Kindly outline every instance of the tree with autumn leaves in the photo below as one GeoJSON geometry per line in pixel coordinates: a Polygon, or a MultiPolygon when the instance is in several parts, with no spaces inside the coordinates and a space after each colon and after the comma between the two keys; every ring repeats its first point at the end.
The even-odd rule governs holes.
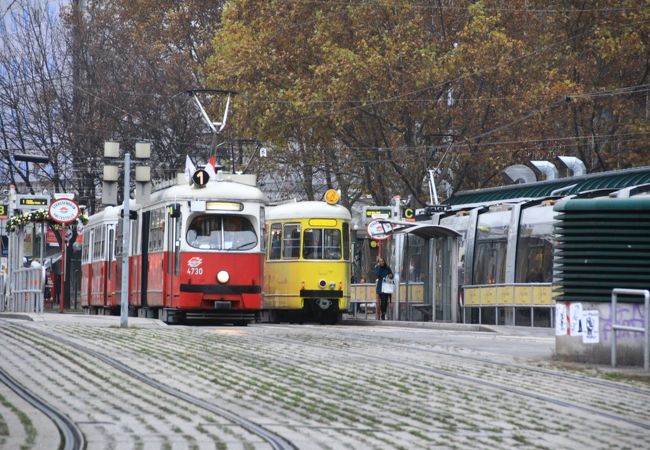
{"type": "MultiPolygon", "coordinates": [[[[219,150],[226,168],[258,173],[261,180],[279,196],[318,199],[328,187],[339,188],[347,207],[362,199],[384,205],[397,193],[418,206],[428,201],[427,170],[435,170],[438,185],[454,191],[502,184],[501,170],[511,164],[566,155],[581,157],[590,172],[647,164],[649,153],[650,2],[595,0],[591,2],[522,0],[507,1],[375,0],[340,2],[297,0],[156,1],[150,0],[72,0],[61,12],[61,28],[50,34],[26,32],[15,36],[26,41],[2,48],[0,63],[8,74],[0,88],[0,101],[4,109],[0,131],[6,147],[2,156],[13,180],[18,175],[10,157],[20,149],[49,154],[55,168],[47,174],[59,188],[76,191],[93,212],[101,180],[102,143],[106,140],[119,140],[126,149],[139,140],[151,140],[154,150],[153,174],[157,178],[170,177],[183,166],[186,153],[203,162],[216,151],[207,128],[185,90],[200,87],[237,90],[219,150]],[[10,71],[17,56],[30,61],[22,72],[10,71]],[[267,149],[267,158],[258,157],[261,145],[267,149]],[[42,58],[52,51],[56,58],[42,58]]],[[[17,17],[35,1],[17,0],[9,12],[17,17]]],[[[215,118],[221,114],[222,103],[208,110],[215,118]]],[[[28,15],[35,23],[46,14],[28,15]]]]}
{"type": "Polygon", "coordinates": [[[234,124],[240,133],[252,134],[272,144],[275,162],[301,180],[307,198],[336,183],[350,201],[367,194],[378,204],[385,204],[396,192],[422,205],[428,198],[424,180],[427,169],[437,169],[438,182],[447,182],[453,190],[484,187],[501,183],[500,171],[510,164],[565,155],[580,156],[591,172],[626,167],[648,160],[648,138],[649,3],[632,2],[571,2],[511,1],[452,2],[383,0],[352,2],[320,2],[235,0],[226,2],[222,25],[214,40],[214,50],[205,72],[211,84],[228,86],[240,91],[234,124]]]}

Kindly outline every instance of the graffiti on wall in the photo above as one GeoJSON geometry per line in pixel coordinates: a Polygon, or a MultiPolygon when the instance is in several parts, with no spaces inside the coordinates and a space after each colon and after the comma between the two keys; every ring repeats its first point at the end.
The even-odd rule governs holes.
{"type": "MultiPolygon", "coordinates": [[[[644,304],[619,303],[617,306],[617,325],[621,325],[635,327],[644,327],[645,323],[644,304]]],[[[610,303],[606,310],[608,314],[601,317],[603,340],[608,341],[612,332],[613,318],[612,307],[610,303]]],[[[617,331],[617,339],[634,338],[640,338],[641,334],[638,332],[623,330],[617,331]]]]}

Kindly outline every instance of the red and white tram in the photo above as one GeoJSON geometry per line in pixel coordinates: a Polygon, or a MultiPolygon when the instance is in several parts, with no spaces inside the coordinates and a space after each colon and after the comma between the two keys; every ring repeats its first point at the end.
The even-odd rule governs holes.
{"type": "MultiPolygon", "coordinates": [[[[135,205],[135,219],[131,220],[129,259],[129,313],[147,317],[158,317],[167,323],[178,323],[186,320],[213,319],[244,325],[253,320],[262,306],[263,267],[265,246],[263,237],[265,196],[256,186],[255,175],[219,174],[202,187],[182,183],[154,192],[147,203],[135,205]]],[[[115,225],[114,256],[107,253],[107,258],[115,261],[115,273],[117,281],[122,279],[121,249],[123,236],[122,220],[115,225]]],[[[121,281],[111,285],[114,293],[104,305],[116,312],[120,309],[121,281]]]]}
{"type": "Polygon", "coordinates": [[[99,213],[90,217],[84,232],[85,237],[82,248],[81,273],[81,291],[80,295],[82,307],[87,311],[98,312],[110,307],[114,302],[117,277],[115,271],[115,231],[121,208],[109,206],[99,213]]]}

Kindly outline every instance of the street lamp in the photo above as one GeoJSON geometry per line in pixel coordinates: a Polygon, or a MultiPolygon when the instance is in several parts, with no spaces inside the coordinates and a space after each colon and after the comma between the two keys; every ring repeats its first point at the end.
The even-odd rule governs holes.
{"type": "MultiPolygon", "coordinates": [[[[130,190],[130,153],[125,151],[124,156],[123,215],[122,267],[121,294],[121,303],[120,326],[124,328],[128,327],[129,264],[130,226],[131,215],[129,210],[130,190]]],[[[104,204],[117,204],[118,165],[105,165],[103,169],[103,186],[102,199],[104,204]]],[[[141,203],[147,202],[151,192],[150,171],[150,166],[137,166],[135,170],[136,192],[136,200],[141,203]]],[[[135,144],[135,157],[142,160],[149,159],[151,154],[151,143],[140,142],[135,144]]],[[[109,159],[119,158],[119,142],[104,142],[104,158],[109,159]]]]}

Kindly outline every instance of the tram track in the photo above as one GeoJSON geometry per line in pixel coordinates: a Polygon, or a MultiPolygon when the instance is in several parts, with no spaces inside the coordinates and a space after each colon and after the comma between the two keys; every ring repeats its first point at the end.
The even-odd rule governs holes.
{"type": "Polygon", "coordinates": [[[36,395],[12,377],[4,370],[0,367],[0,381],[13,391],[17,395],[25,401],[48,417],[54,424],[58,430],[61,440],[60,450],[82,450],[86,448],[86,442],[83,434],[74,421],[36,395]]]}
{"type": "MultiPolygon", "coordinates": [[[[36,328],[30,328],[30,332],[74,349],[99,360],[111,367],[134,379],[148,386],[223,418],[267,442],[273,450],[297,450],[296,446],[288,440],[258,424],[239,415],[212,403],[156,380],[139,371],[134,369],[123,363],[100,352],[88,348],[78,343],[52,333],[46,332],[36,328]]],[[[11,324],[9,326],[24,331],[26,330],[11,324]]],[[[70,450],[82,449],[84,447],[69,447],[70,450]]],[[[75,424],[67,419],[70,424],[75,424]]],[[[79,430],[79,435],[83,436],[79,430]]],[[[64,418],[66,417],[58,413],[64,418]]]]}
{"type": "MultiPolygon", "coordinates": [[[[496,362],[490,359],[444,351],[393,343],[390,343],[391,346],[407,350],[411,352],[415,350],[419,352],[444,356],[452,358],[498,366],[529,371],[560,379],[575,381],[594,386],[604,387],[621,391],[650,397],[650,390],[611,381],[586,377],[581,375],[560,372],[547,369],[519,364],[503,362],[496,362]]],[[[346,335],[351,336],[357,341],[363,341],[374,345],[378,341],[373,341],[356,333],[345,333],[346,335]]],[[[390,340],[390,338],[385,339],[390,340]]]]}
{"type": "MultiPolygon", "coordinates": [[[[354,448],[391,446],[397,437],[404,440],[405,448],[444,447],[451,437],[462,448],[494,448],[496,442],[510,447],[524,443],[545,442],[541,447],[552,448],[587,445],[596,430],[604,436],[602,442],[624,444],[632,448],[647,435],[649,425],[645,395],[611,389],[615,383],[580,385],[573,379],[554,378],[534,370],[525,363],[505,365],[485,354],[448,353],[438,342],[411,340],[411,335],[387,335],[333,327],[254,326],[243,329],[228,327],[199,329],[192,327],[118,330],[75,325],[46,328],[35,324],[27,327],[15,324],[25,345],[40,347],[39,343],[51,342],[50,351],[62,352],[64,359],[84,361],[111,376],[133,385],[132,390],[143,389],[145,385],[131,376],[131,369],[214,404],[216,398],[222,399],[216,405],[254,420],[265,428],[281,426],[282,434],[301,446],[308,441],[327,449],[331,442],[344,442],[354,448]],[[128,366],[126,373],[97,358],[95,352],[128,366]],[[377,383],[383,383],[381,391],[376,390],[377,383]],[[578,387],[571,393],[572,383],[578,387]],[[83,347],[77,351],[73,344],[83,347]]],[[[157,386],[149,385],[146,390],[159,392],[170,406],[185,408],[186,402],[175,402],[157,386]]]]}
{"type": "MultiPolygon", "coordinates": [[[[429,366],[420,363],[408,362],[400,359],[383,356],[373,355],[348,348],[344,350],[336,347],[319,344],[311,342],[305,343],[292,339],[267,336],[263,339],[289,345],[300,345],[310,348],[317,347],[324,350],[342,353],[349,356],[379,363],[396,365],[447,378],[473,385],[523,397],[565,408],[571,410],[578,411],[640,428],[646,430],[650,430],[650,422],[648,421],[606,411],[598,408],[556,398],[537,392],[500,384],[483,378],[429,366]]],[[[501,363],[479,358],[469,357],[463,359],[499,366],[501,363]]],[[[591,383],[599,387],[621,387],[613,383],[604,382],[607,384],[591,383]]],[[[522,365],[510,365],[521,370],[528,370],[532,368],[522,365]]],[[[438,353],[447,356],[465,356],[442,352],[438,353]]],[[[376,347],[378,341],[372,341],[368,339],[363,339],[376,347]]],[[[632,389],[627,392],[636,393],[643,390],[632,389]]],[[[406,346],[398,346],[398,348],[405,348],[412,349],[406,346]]],[[[643,391],[644,395],[648,395],[647,391],[643,391]]],[[[579,381],[585,381],[578,377],[579,381]]]]}

